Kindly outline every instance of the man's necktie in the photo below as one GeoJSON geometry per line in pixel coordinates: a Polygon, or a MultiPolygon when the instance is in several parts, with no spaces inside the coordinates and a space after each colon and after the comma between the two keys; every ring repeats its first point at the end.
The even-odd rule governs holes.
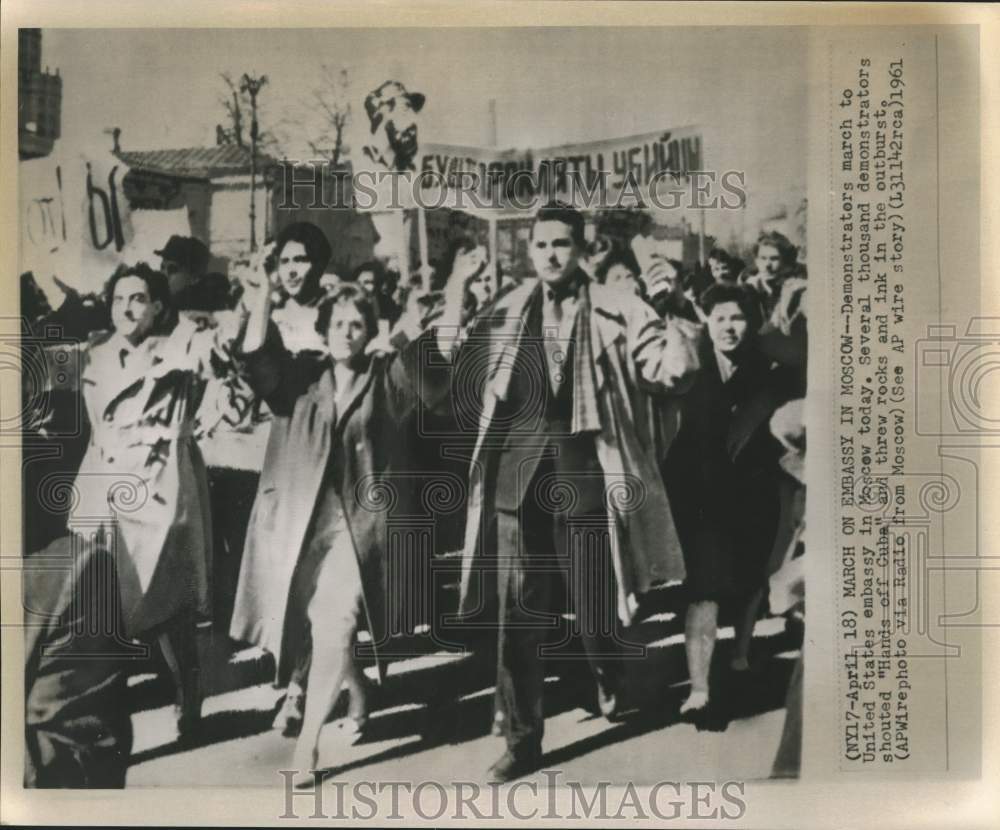
{"type": "Polygon", "coordinates": [[[560,337],[561,326],[563,318],[562,297],[549,290],[546,293],[546,307],[545,322],[543,327],[545,348],[550,385],[553,392],[557,392],[563,380],[565,372],[566,344],[560,337]]]}

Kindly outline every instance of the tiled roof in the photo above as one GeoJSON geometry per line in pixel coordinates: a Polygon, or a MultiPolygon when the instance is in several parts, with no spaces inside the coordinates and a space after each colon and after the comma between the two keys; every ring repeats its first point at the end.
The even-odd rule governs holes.
{"type": "MultiPolygon", "coordinates": [[[[231,144],[217,146],[145,151],[119,151],[116,155],[133,169],[171,176],[187,178],[208,179],[234,175],[250,174],[250,149],[231,144]]],[[[257,160],[258,171],[277,163],[272,157],[258,153],[257,160]]]]}

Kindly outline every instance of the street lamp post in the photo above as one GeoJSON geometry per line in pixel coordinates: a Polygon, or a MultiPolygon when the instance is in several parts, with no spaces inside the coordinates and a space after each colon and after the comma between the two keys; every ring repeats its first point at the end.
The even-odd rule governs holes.
{"type": "Polygon", "coordinates": [[[260,90],[267,82],[267,76],[263,75],[258,78],[245,73],[241,80],[241,91],[249,95],[251,106],[251,114],[250,137],[251,144],[250,195],[250,252],[256,251],[255,214],[256,151],[258,136],[257,103],[257,96],[260,90]]]}

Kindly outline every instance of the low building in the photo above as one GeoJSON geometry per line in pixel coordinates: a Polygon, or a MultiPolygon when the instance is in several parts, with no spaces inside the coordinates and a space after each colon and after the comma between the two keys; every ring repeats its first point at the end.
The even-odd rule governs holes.
{"type": "MultiPolygon", "coordinates": [[[[118,149],[115,154],[130,168],[124,183],[126,196],[134,209],[187,209],[191,235],[205,243],[217,259],[228,260],[250,248],[250,204],[251,154],[248,148],[234,144],[216,146],[142,151],[118,149]]],[[[270,219],[272,215],[271,176],[276,164],[274,159],[258,153],[255,174],[255,241],[259,246],[270,233],[270,219]]]]}

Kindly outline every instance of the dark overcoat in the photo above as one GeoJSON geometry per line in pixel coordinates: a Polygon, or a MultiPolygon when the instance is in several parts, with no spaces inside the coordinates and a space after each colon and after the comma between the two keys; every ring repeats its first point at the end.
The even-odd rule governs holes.
{"type": "Polygon", "coordinates": [[[132,662],[143,652],[121,635],[123,627],[115,557],[83,536],[65,535],[23,561],[23,595],[25,650],[25,786],[41,788],[123,788],[133,742],[126,678],[132,662]]]}
{"type": "Polygon", "coordinates": [[[402,588],[391,580],[386,561],[390,524],[399,529],[399,517],[407,517],[414,496],[402,471],[409,454],[407,430],[400,428],[416,405],[415,363],[422,341],[414,341],[401,353],[372,355],[337,404],[331,365],[324,365],[316,378],[315,368],[298,361],[284,349],[277,328],[272,326],[262,348],[244,356],[251,384],[275,414],[274,428],[281,430],[281,439],[268,449],[248,532],[230,632],[235,639],[259,645],[275,655],[279,682],[285,681],[296,657],[296,623],[310,597],[296,593],[312,588],[296,574],[306,558],[313,531],[312,523],[332,452],[338,452],[337,485],[356,553],[362,580],[364,617],[360,624],[370,632],[377,662],[378,646],[393,629],[400,604],[392,599],[402,588]]]}
{"type": "Polygon", "coordinates": [[[751,348],[737,363],[734,373],[724,382],[710,339],[705,334],[699,348],[701,367],[681,404],[680,429],[668,452],[664,475],[685,559],[689,587],[694,599],[718,599],[746,593],[762,586],[767,576],[767,563],[778,529],[781,444],[771,434],[769,421],[774,412],[794,391],[794,373],[776,366],[758,350],[751,348]]]}

